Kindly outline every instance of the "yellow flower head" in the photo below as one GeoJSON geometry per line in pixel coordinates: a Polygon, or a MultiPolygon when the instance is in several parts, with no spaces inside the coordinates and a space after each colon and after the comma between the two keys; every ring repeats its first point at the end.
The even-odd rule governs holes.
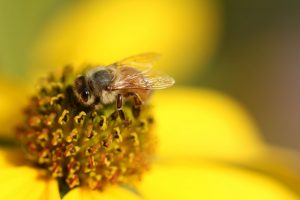
{"type": "Polygon", "coordinates": [[[148,169],[153,155],[155,143],[155,139],[152,134],[152,128],[154,120],[151,111],[150,106],[146,104],[141,105],[138,111],[134,104],[130,101],[126,102],[122,108],[122,112],[116,110],[115,104],[106,105],[99,109],[82,105],[77,99],[73,87],[75,76],[68,66],[61,76],[51,75],[41,81],[39,86],[38,93],[31,98],[30,103],[25,110],[25,122],[18,127],[17,137],[25,150],[28,158],[36,164],[47,169],[53,177],[62,179],[62,184],[66,184],[71,188],[78,186],[88,186],[92,189],[103,189],[106,185],[113,184],[130,183],[135,180],[140,180],[143,172],[148,169]]]}

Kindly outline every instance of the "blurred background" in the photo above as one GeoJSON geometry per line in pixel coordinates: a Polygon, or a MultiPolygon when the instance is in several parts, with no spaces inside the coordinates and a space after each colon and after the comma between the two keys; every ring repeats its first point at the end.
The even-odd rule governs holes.
{"type": "Polygon", "coordinates": [[[157,67],[175,77],[178,85],[195,87],[208,88],[223,92],[238,100],[254,117],[266,141],[270,143],[300,150],[300,94],[299,90],[300,78],[300,0],[263,0],[242,1],[234,0],[215,0],[157,1],[117,0],[111,1],[31,0],[27,1],[15,0],[0,0],[0,80],[8,79],[12,82],[17,82],[28,85],[36,79],[37,75],[58,67],[68,64],[78,66],[85,63],[101,63],[106,64],[128,56],[144,52],[153,51],[161,53],[163,57],[157,67]]]}

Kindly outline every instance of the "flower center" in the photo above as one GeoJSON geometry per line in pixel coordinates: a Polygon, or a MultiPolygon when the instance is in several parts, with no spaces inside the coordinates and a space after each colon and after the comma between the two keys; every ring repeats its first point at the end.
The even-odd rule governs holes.
{"type": "Polygon", "coordinates": [[[155,138],[151,133],[153,125],[153,118],[151,114],[151,106],[146,104],[142,105],[138,117],[134,112],[134,103],[129,98],[123,106],[125,120],[119,117],[115,104],[103,106],[101,109],[94,109],[84,106],[77,101],[73,91],[73,83],[75,76],[70,68],[65,68],[61,76],[51,75],[41,81],[37,94],[32,97],[29,104],[25,110],[25,122],[18,127],[17,136],[18,140],[24,148],[27,158],[39,166],[47,169],[53,177],[63,179],[70,189],[80,185],[87,185],[93,189],[101,189],[108,184],[129,183],[136,180],[140,180],[142,173],[148,169],[154,152],[155,142],[155,138]]]}

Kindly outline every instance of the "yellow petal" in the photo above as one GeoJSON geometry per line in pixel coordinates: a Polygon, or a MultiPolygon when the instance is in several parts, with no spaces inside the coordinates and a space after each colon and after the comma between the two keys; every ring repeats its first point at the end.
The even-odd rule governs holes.
{"type": "Polygon", "coordinates": [[[84,63],[101,64],[108,64],[128,56],[150,51],[154,51],[163,54],[162,60],[157,64],[164,70],[179,78],[188,78],[190,73],[196,70],[194,66],[203,67],[214,52],[218,43],[221,17],[218,5],[215,1],[199,1],[193,0],[179,1],[165,0],[167,1],[151,0],[141,1],[137,0],[123,1],[118,0],[116,1],[103,1],[81,2],[77,5],[64,9],[61,15],[54,19],[52,23],[46,28],[44,33],[37,42],[33,55],[34,62],[31,66],[55,67],[70,64],[80,65],[84,63]]]}
{"type": "Polygon", "coordinates": [[[48,177],[45,171],[30,167],[26,166],[26,162],[27,163],[20,150],[10,149],[0,149],[0,199],[13,199],[11,200],[20,199],[25,199],[36,200],[41,199],[55,200],[60,199],[57,181],[48,177]]]}
{"type": "Polygon", "coordinates": [[[26,163],[26,161],[21,150],[17,149],[8,149],[1,148],[0,151],[0,170],[4,169],[8,167],[20,166],[24,166],[26,163]]]}
{"type": "Polygon", "coordinates": [[[163,199],[203,199],[216,200],[223,199],[238,200],[242,199],[269,200],[287,200],[298,199],[296,195],[279,182],[265,175],[251,172],[237,168],[232,168],[213,164],[203,163],[204,164],[190,166],[176,165],[155,166],[144,178],[139,187],[140,191],[143,195],[144,199],[150,200],[163,199]]]}
{"type": "Polygon", "coordinates": [[[46,190],[44,190],[42,194],[43,194],[42,199],[53,200],[61,199],[60,196],[58,188],[58,184],[57,180],[51,179],[53,180],[48,181],[48,186],[47,184],[46,190]]]}
{"type": "Polygon", "coordinates": [[[200,90],[184,88],[177,88],[155,93],[153,102],[155,113],[155,117],[157,124],[157,133],[159,142],[157,154],[161,157],[169,157],[179,159],[179,157],[197,157],[202,156],[211,158],[226,159],[242,159],[260,154],[264,150],[259,131],[250,115],[246,112],[244,108],[235,101],[227,96],[213,91],[202,89],[200,90]]]}
{"type": "Polygon", "coordinates": [[[13,136],[13,131],[17,123],[22,119],[21,110],[24,106],[28,100],[28,93],[29,93],[27,89],[25,89],[24,84],[18,83],[20,82],[15,82],[12,80],[5,80],[0,77],[0,111],[1,109],[0,116],[0,135],[5,135],[11,137],[13,136]]]}
{"type": "Polygon", "coordinates": [[[104,200],[118,200],[122,199],[131,200],[136,200],[141,199],[138,195],[133,193],[126,189],[115,186],[115,187],[106,188],[103,192],[90,190],[86,188],[76,188],[72,190],[64,196],[63,200],[97,200],[95,199],[104,200]]]}
{"type": "Polygon", "coordinates": [[[0,173],[0,199],[23,200],[23,199],[38,200],[46,199],[51,200],[56,200],[60,199],[58,188],[57,181],[51,179],[41,172],[41,171],[34,168],[23,166],[25,167],[11,167],[1,168],[0,173]]]}

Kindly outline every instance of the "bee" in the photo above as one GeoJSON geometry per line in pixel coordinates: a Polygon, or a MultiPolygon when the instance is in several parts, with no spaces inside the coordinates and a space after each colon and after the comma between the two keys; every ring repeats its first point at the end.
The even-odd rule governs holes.
{"type": "Polygon", "coordinates": [[[96,109],[100,108],[104,105],[111,104],[116,102],[116,107],[119,114],[122,119],[126,119],[122,110],[123,99],[129,97],[133,97],[135,110],[139,110],[141,105],[147,101],[153,90],[167,88],[173,85],[175,81],[172,77],[152,69],[153,63],[159,59],[159,55],[155,53],[146,53],[126,58],[122,60],[106,66],[98,66],[87,70],[84,74],[80,75],[75,79],[73,88],[75,95],[80,103],[86,106],[89,106],[96,109]]]}

